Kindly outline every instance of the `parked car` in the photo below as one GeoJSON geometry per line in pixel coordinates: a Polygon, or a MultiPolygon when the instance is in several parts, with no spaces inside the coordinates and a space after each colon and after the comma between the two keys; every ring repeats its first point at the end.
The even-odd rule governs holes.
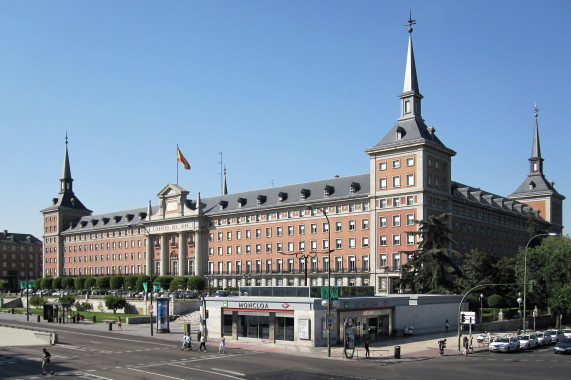
{"type": "Polygon", "coordinates": [[[535,334],[530,334],[528,335],[521,335],[517,337],[518,341],[519,339],[520,349],[527,349],[536,348],[538,345],[538,340],[535,334]]]}
{"type": "Polygon", "coordinates": [[[563,329],[562,332],[565,338],[571,338],[571,329],[563,329]]]}
{"type": "Polygon", "coordinates": [[[489,351],[494,352],[509,352],[518,351],[520,343],[518,339],[514,337],[497,337],[493,342],[489,344],[489,351]]]}
{"type": "Polygon", "coordinates": [[[541,346],[547,345],[551,343],[551,336],[546,332],[537,332],[536,334],[538,341],[538,345],[541,346]]]}
{"type": "Polygon", "coordinates": [[[228,295],[229,294],[225,291],[223,290],[219,290],[215,292],[211,294],[210,293],[210,297],[227,297],[228,295]]]}
{"type": "Polygon", "coordinates": [[[571,354],[571,338],[563,338],[560,343],[556,344],[554,347],[554,353],[562,353],[571,354]]]}
{"type": "Polygon", "coordinates": [[[551,343],[559,343],[564,336],[561,330],[551,329],[546,331],[550,336],[551,334],[551,343]]]}

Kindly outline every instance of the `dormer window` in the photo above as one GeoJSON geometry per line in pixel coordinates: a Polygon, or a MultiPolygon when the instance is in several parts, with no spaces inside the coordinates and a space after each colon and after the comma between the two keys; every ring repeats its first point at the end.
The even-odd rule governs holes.
{"type": "Polygon", "coordinates": [[[241,208],[242,207],[246,204],[246,200],[247,199],[239,197],[241,198],[238,198],[237,203],[238,201],[238,206],[241,208]]]}
{"type": "Polygon", "coordinates": [[[125,216],[127,220],[127,221],[131,221],[134,217],[134,215],[132,214],[126,214],[125,216]]]}
{"type": "Polygon", "coordinates": [[[325,197],[329,197],[330,195],[334,193],[334,187],[329,185],[326,185],[324,189],[324,195],[325,197]]]}
{"type": "Polygon", "coordinates": [[[102,221],[104,225],[108,223],[110,219],[108,218],[102,218],[102,221]]]}
{"type": "Polygon", "coordinates": [[[310,194],[310,190],[308,189],[302,189],[300,193],[300,195],[301,199],[305,199],[309,198],[310,194]]]}
{"type": "Polygon", "coordinates": [[[264,195],[258,195],[257,200],[257,205],[262,205],[266,200],[266,196],[264,195]]]}
{"type": "Polygon", "coordinates": [[[406,134],[406,132],[403,128],[399,126],[396,131],[396,138],[397,140],[401,140],[406,134]]]}
{"type": "Polygon", "coordinates": [[[529,190],[533,190],[536,186],[536,185],[532,180],[529,185],[529,190]]]}
{"type": "Polygon", "coordinates": [[[116,223],[117,223],[121,220],[121,216],[114,216],[113,219],[115,222],[116,223]]]}
{"type": "Polygon", "coordinates": [[[283,192],[279,192],[278,197],[278,202],[280,202],[280,203],[286,200],[288,196],[287,193],[283,192]]]}
{"type": "Polygon", "coordinates": [[[96,219],[92,219],[91,221],[91,225],[94,226],[98,223],[98,220],[96,219]]]}
{"type": "Polygon", "coordinates": [[[359,183],[353,182],[352,182],[350,186],[350,193],[353,194],[360,190],[361,187],[359,183]]]}
{"type": "Polygon", "coordinates": [[[219,201],[219,205],[220,209],[221,210],[227,207],[228,203],[228,202],[224,200],[220,200],[222,201],[219,201]]]}

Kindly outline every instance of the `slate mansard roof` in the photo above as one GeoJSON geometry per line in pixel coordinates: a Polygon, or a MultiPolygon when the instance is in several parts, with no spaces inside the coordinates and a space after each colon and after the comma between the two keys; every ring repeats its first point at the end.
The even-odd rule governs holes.
{"type": "Polygon", "coordinates": [[[17,243],[22,244],[27,243],[38,244],[42,244],[42,241],[30,234],[14,233],[10,233],[6,230],[0,232],[0,242],[13,243],[17,243]]]}
{"type": "MultiPolygon", "coordinates": [[[[316,205],[316,208],[325,202],[329,203],[339,201],[368,197],[369,193],[369,173],[351,176],[341,177],[251,191],[205,198],[201,198],[201,209],[205,217],[212,217],[243,212],[263,212],[284,207],[316,205]]],[[[70,225],[64,233],[73,233],[89,231],[100,231],[122,227],[127,227],[149,221],[147,217],[148,207],[134,209],[81,217],[70,225]]],[[[187,201],[187,207],[196,211],[196,199],[187,201]]],[[[151,207],[153,216],[159,212],[159,204],[151,207]]],[[[164,219],[151,217],[151,222],[159,222],[164,219]]]]}

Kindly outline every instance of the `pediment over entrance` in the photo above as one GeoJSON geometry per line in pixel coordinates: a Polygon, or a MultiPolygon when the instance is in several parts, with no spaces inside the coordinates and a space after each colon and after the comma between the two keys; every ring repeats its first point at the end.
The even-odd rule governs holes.
{"type": "Polygon", "coordinates": [[[167,184],[157,195],[159,198],[159,215],[164,219],[188,216],[195,214],[187,205],[187,197],[190,192],[175,184],[167,184]]]}

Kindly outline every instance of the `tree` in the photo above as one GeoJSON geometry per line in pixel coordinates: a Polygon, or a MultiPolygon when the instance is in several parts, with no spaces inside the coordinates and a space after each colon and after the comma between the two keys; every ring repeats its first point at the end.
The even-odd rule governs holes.
{"type": "Polygon", "coordinates": [[[170,287],[170,283],[172,282],[173,278],[173,276],[169,275],[165,275],[157,277],[156,282],[160,282],[161,289],[169,289],[170,287]]]}
{"type": "Polygon", "coordinates": [[[52,288],[55,289],[62,289],[62,285],[63,277],[60,276],[53,279],[52,288]]]}
{"type": "Polygon", "coordinates": [[[136,291],[137,289],[137,282],[138,276],[136,275],[126,275],[124,279],[124,287],[129,290],[132,291],[136,291]]]}
{"type": "Polygon", "coordinates": [[[179,276],[174,279],[173,280],[170,284],[170,290],[186,290],[187,285],[188,281],[188,278],[183,276],[179,276]]]}
{"type": "Polygon", "coordinates": [[[8,290],[8,286],[9,282],[5,280],[0,280],[0,289],[3,293],[6,290],[8,290]]]}
{"type": "Polygon", "coordinates": [[[124,281],[124,277],[121,275],[115,275],[110,278],[110,288],[113,289],[121,289],[123,286],[124,281]]]}
{"type": "Polygon", "coordinates": [[[112,309],[115,314],[118,309],[122,309],[126,306],[127,302],[123,297],[112,295],[107,295],[105,298],[105,305],[108,309],[112,309]]]}
{"type": "Polygon", "coordinates": [[[528,300],[528,304],[541,307],[548,307],[553,314],[567,314],[571,312],[571,305],[568,300],[571,300],[571,288],[569,285],[571,282],[571,239],[566,236],[547,237],[541,241],[541,245],[527,250],[527,260],[525,260],[526,254],[525,248],[521,248],[518,254],[517,261],[517,272],[518,282],[523,282],[524,276],[524,261],[527,261],[527,282],[533,284],[528,289],[527,296],[528,300]]]}
{"type": "Polygon", "coordinates": [[[97,288],[104,290],[106,290],[110,289],[110,277],[108,276],[99,276],[101,277],[97,277],[96,282],[97,288]]]}
{"type": "Polygon", "coordinates": [[[68,289],[69,290],[74,288],[75,282],[75,278],[71,277],[64,277],[62,281],[62,285],[64,289],[68,289]]]}
{"type": "Polygon", "coordinates": [[[96,286],[96,279],[97,278],[89,276],[91,277],[86,277],[85,284],[84,283],[85,288],[90,289],[96,286]]]}
{"type": "Polygon", "coordinates": [[[418,226],[418,232],[414,232],[421,237],[417,250],[412,252],[411,256],[408,262],[402,266],[402,277],[396,281],[397,285],[414,293],[451,294],[455,292],[455,285],[452,280],[455,276],[459,276],[460,272],[451,257],[453,255],[458,255],[457,251],[447,248],[452,241],[449,237],[451,230],[449,229],[447,220],[450,215],[449,213],[445,213],[439,216],[429,216],[428,221],[414,221],[418,226]]]}
{"type": "Polygon", "coordinates": [[[74,304],[75,300],[75,297],[67,295],[66,296],[62,296],[58,298],[58,302],[62,303],[64,306],[65,307],[70,307],[74,304]]]}
{"type": "Polygon", "coordinates": [[[41,288],[47,290],[53,289],[52,288],[52,286],[53,278],[48,276],[43,278],[41,284],[41,288]]]}
{"type": "MultiPolygon", "coordinates": [[[[458,280],[458,285],[463,293],[480,284],[486,284],[497,283],[496,269],[495,265],[499,258],[494,254],[483,252],[477,250],[473,250],[464,255],[464,261],[460,268],[462,275],[458,280]]],[[[482,289],[478,292],[484,292],[491,293],[488,289],[482,289]]]]}
{"type": "Polygon", "coordinates": [[[136,281],[136,290],[140,292],[143,291],[144,291],[143,283],[145,283],[150,280],[149,276],[145,275],[139,275],[136,281]]]}
{"type": "Polygon", "coordinates": [[[85,284],[86,278],[83,276],[78,276],[80,277],[76,277],[74,281],[74,288],[77,290],[81,290],[85,288],[85,284]]]}
{"type": "Polygon", "coordinates": [[[188,289],[195,290],[204,290],[205,288],[205,282],[202,276],[197,275],[193,275],[188,278],[187,287],[188,289]]]}
{"type": "Polygon", "coordinates": [[[30,305],[35,307],[38,308],[43,307],[43,305],[47,302],[47,298],[35,295],[31,297],[30,296],[29,301],[30,305]]]}

